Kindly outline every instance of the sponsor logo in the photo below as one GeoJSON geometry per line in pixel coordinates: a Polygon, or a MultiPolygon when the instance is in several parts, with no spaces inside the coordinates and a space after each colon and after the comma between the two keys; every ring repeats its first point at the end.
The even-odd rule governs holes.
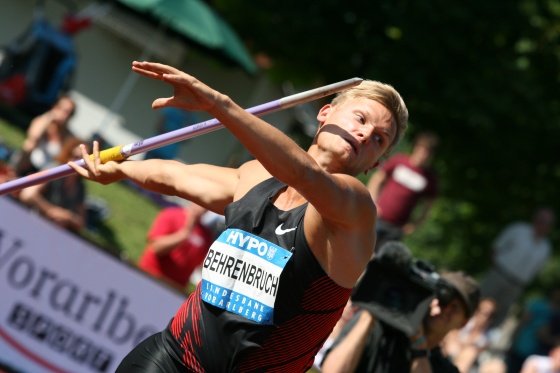
{"type": "Polygon", "coordinates": [[[297,226],[293,228],[282,229],[282,227],[283,223],[276,228],[275,233],[278,235],[282,235],[289,232],[293,231],[297,229],[297,226]]]}

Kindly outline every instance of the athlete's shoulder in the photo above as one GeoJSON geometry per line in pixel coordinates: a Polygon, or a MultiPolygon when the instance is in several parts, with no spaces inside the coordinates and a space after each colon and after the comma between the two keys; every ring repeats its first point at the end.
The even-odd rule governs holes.
{"type": "Polygon", "coordinates": [[[270,173],[265,169],[259,161],[253,160],[245,163],[239,167],[239,171],[238,176],[239,176],[239,180],[236,191],[234,196],[234,200],[237,200],[241,198],[250,190],[255,186],[265,180],[271,177],[270,173]]]}
{"type": "Polygon", "coordinates": [[[238,169],[240,174],[241,175],[246,172],[252,172],[257,171],[261,169],[265,171],[264,166],[257,160],[251,160],[242,164],[238,169]]]}

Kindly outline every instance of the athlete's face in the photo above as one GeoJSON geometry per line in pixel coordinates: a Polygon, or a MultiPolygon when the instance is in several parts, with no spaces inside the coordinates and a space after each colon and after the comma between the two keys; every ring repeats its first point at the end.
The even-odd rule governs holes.
{"type": "Polygon", "coordinates": [[[317,117],[320,123],[319,130],[315,140],[319,149],[328,156],[330,165],[333,171],[355,175],[373,167],[390,146],[396,134],[396,123],[390,111],[380,103],[366,98],[357,98],[348,101],[338,106],[327,105],[322,108],[317,117]]]}

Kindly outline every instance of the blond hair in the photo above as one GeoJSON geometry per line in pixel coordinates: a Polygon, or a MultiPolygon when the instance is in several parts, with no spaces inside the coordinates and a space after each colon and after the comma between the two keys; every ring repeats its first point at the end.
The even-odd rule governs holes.
{"type": "Polygon", "coordinates": [[[397,91],[390,85],[371,80],[363,80],[360,84],[356,86],[341,92],[332,100],[331,104],[333,107],[341,105],[353,99],[360,98],[366,98],[378,102],[387,108],[391,113],[397,125],[397,129],[395,137],[393,141],[389,146],[384,155],[387,155],[399,142],[406,132],[408,119],[408,111],[403,99],[397,91]]]}

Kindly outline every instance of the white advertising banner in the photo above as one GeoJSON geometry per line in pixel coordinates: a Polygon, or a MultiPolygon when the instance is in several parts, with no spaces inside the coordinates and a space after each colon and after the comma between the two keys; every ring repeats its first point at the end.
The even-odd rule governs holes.
{"type": "Polygon", "coordinates": [[[164,328],[184,300],[184,296],[165,287],[132,266],[122,262],[107,253],[35,215],[7,197],[0,198],[0,363],[25,373],[88,373],[113,372],[124,356],[144,338],[164,328]]]}

